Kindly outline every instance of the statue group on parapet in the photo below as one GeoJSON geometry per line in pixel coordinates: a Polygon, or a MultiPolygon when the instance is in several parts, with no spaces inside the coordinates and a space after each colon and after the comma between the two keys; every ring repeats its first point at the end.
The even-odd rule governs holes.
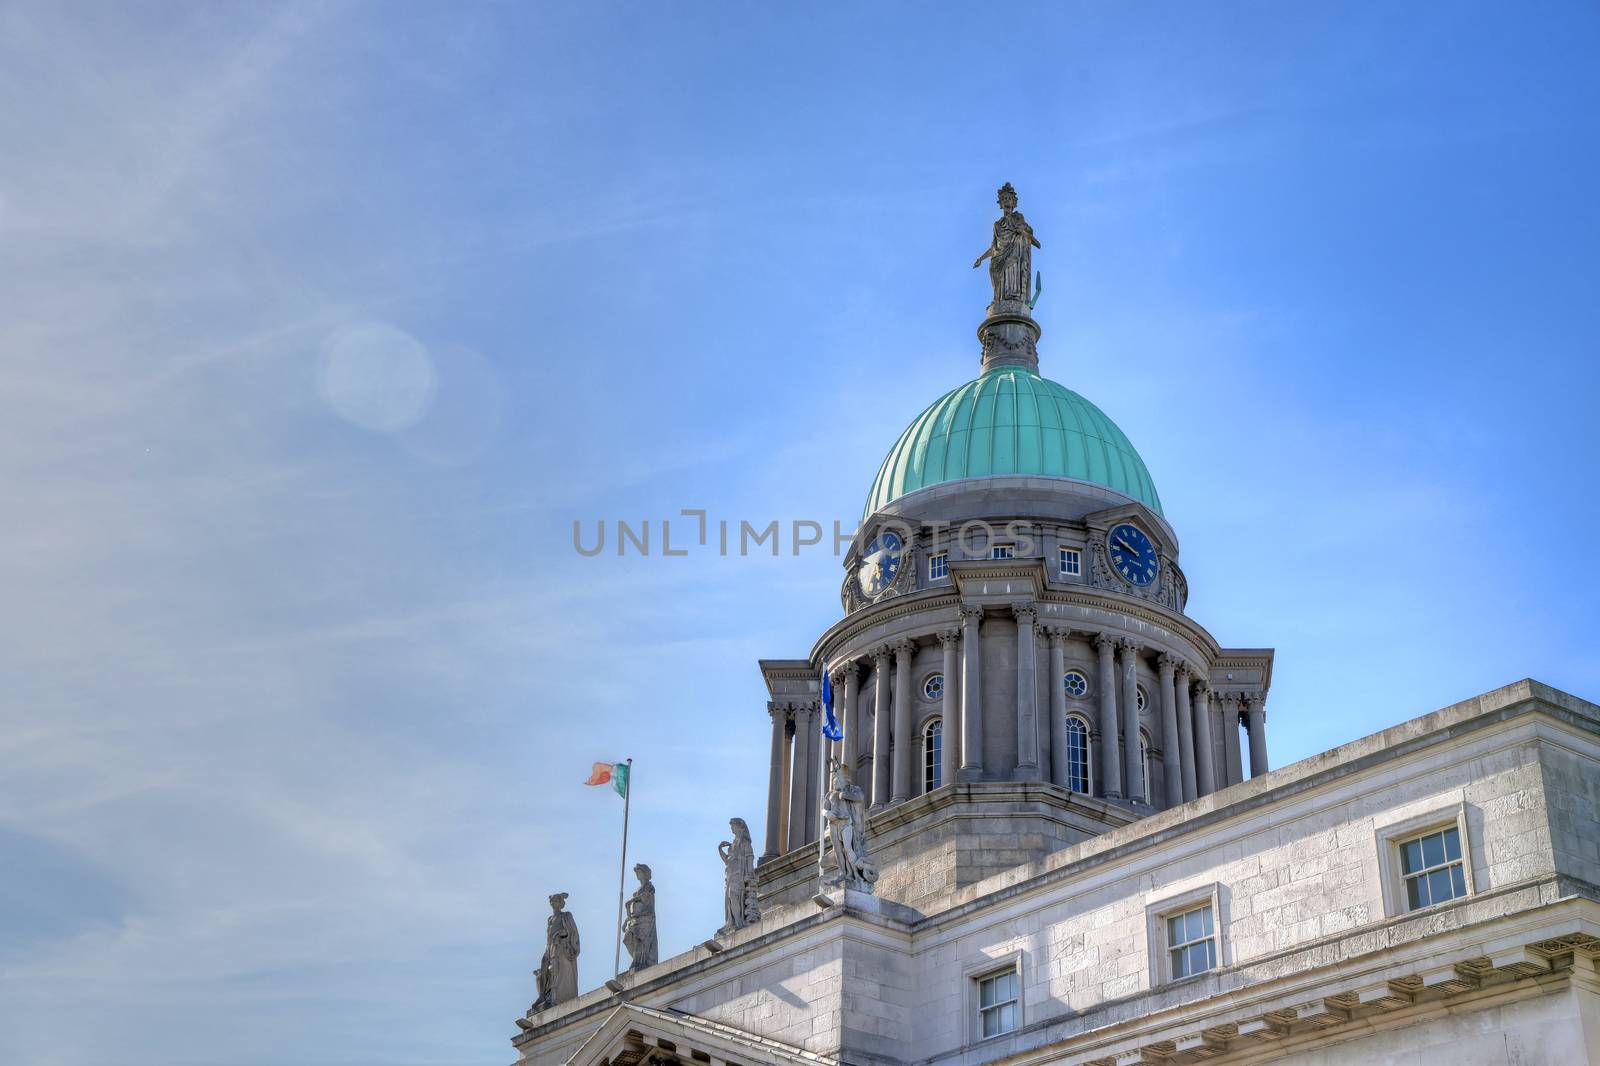
{"type": "Polygon", "coordinates": [[[830,787],[823,804],[822,815],[825,825],[825,846],[818,851],[822,888],[835,887],[870,893],[880,874],[868,851],[866,825],[866,801],[863,789],[851,781],[846,766],[837,759],[829,759],[830,787]]]}
{"type": "Polygon", "coordinates": [[[720,842],[718,846],[719,855],[724,865],[724,906],[725,922],[716,935],[721,936],[758,922],[760,918],[755,870],[755,856],[752,839],[746,822],[741,818],[734,817],[729,822],[733,839],[720,842]]]}

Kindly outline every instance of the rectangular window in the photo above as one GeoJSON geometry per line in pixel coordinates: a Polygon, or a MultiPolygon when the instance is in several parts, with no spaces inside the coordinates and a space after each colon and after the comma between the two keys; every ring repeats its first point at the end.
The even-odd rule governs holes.
{"type": "Polygon", "coordinates": [[[1079,576],[1081,572],[1081,558],[1080,553],[1077,549],[1061,548],[1059,552],[1059,571],[1061,576],[1079,576]]]}
{"type": "Polygon", "coordinates": [[[979,980],[979,1032],[981,1037],[988,1038],[1011,1032],[1018,1027],[1018,974],[1014,968],[979,980]]]}
{"type": "Polygon", "coordinates": [[[1170,960],[1171,976],[1174,980],[1213,969],[1218,964],[1212,907],[1208,904],[1179,914],[1168,916],[1166,920],[1167,932],[1167,946],[1170,960]]]}
{"type": "Polygon", "coordinates": [[[929,580],[948,577],[948,553],[940,552],[929,557],[929,580]]]}
{"type": "Polygon", "coordinates": [[[1455,825],[1400,842],[1401,871],[1407,909],[1416,910],[1465,896],[1467,892],[1459,832],[1455,825]]]}
{"type": "Polygon", "coordinates": [[[1014,555],[1014,550],[1012,545],[1006,544],[996,544],[991,547],[991,553],[990,558],[993,560],[1001,560],[1012,559],[1014,555]]]}

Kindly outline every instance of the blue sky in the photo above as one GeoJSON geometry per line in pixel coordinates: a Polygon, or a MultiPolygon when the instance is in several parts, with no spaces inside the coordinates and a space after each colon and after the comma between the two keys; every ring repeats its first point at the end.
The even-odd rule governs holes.
{"type": "Polygon", "coordinates": [[[1101,405],[1142,451],[1180,538],[1194,615],[1225,644],[1277,648],[1270,737],[1278,765],[1525,676],[1600,697],[1595,496],[1600,189],[1600,17],[1593,4],[816,5],[18,4],[0,6],[0,922],[0,1047],[10,1063],[186,1066],[507,1064],[513,1019],[531,1001],[548,892],[567,889],[585,938],[581,984],[592,988],[610,965],[619,801],[579,785],[594,758],[636,758],[635,855],[656,869],[664,957],[703,939],[721,920],[715,847],[732,813],[762,823],[768,733],[757,657],[803,656],[839,611],[834,556],[581,558],[570,544],[573,520],[654,519],[704,507],[714,519],[855,521],[880,457],[922,406],[974,374],[994,188],[1011,180],[1041,240],[1043,371],[1101,405]]]}

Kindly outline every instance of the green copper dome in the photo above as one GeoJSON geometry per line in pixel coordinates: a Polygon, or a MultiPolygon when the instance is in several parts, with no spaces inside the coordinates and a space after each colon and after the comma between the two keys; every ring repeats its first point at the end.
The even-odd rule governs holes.
{"type": "Polygon", "coordinates": [[[1146,466],[1124,433],[1094,405],[1076,393],[1023,367],[1003,366],[991,370],[937,399],[905,430],[886,457],[872,485],[865,512],[868,516],[901,497],[928,486],[962,479],[1003,475],[1030,475],[1078,479],[1110,488],[1142,503],[1161,515],[1160,500],[1146,466]]]}

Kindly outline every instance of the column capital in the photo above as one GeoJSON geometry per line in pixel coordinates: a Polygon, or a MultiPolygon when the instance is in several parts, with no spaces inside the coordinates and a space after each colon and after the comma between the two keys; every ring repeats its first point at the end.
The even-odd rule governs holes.
{"type": "Polygon", "coordinates": [[[1240,693],[1231,691],[1226,692],[1217,692],[1216,695],[1220,703],[1227,704],[1237,704],[1240,699],[1240,693]]]}
{"type": "Polygon", "coordinates": [[[1258,690],[1252,690],[1241,694],[1242,698],[1251,710],[1258,710],[1262,709],[1266,696],[1265,692],[1258,690]]]}
{"type": "Polygon", "coordinates": [[[1102,632],[1093,635],[1092,641],[1097,651],[1103,654],[1114,652],[1118,647],[1120,638],[1113,634],[1102,632]]]}
{"type": "Polygon", "coordinates": [[[835,665],[829,672],[830,679],[836,687],[844,683],[845,679],[859,677],[860,665],[855,659],[849,659],[835,665]]]}
{"type": "Polygon", "coordinates": [[[1050,641],[1052,648],[1063,644],[1071,638],[1073,631],[1068,627],[1056,625],[1048,625],[1041,628],[1043,633],[1050,641]]]}
{"type": "Polygon", "coordinates": [[[959,612],[963,625],[970,624],[976,625],[981,623],[984,613],[984,606],[977,604],[962,603],[959,608],[959,612]]]}
{"type": "Polygon", "coordinates": [[[1203,678],[1196,677],[1192,684],[1192,688],[1197,698],[1204,699],[1209,695],[1211,688],[1209,681],[1203,678]]]}
{"type": "Polygon", "coordinates": [[[1137,642],[1131,638],[1124,637],[1118,640],[1118,647],[1126,653],[1131,653],[1136,655],[1142,650],[1142,646],[1137,642]]]}
{"type": "Polygon", "coordinates": [[[1159,670],[1163,676],[1170,674],[1175,675],[1179,661],[1176,657],[1164,652],[1157,655],[1157,665],[1159,670]]]}
{"type": "Polygon", "coordinates": [[[1037,617],[1037,607],[1033,600],[1024,600],[1010,604],[1010,611],[1018,623],[1033,624],[1037,617]]]}
{"type": "Polygon", "coordinates": [[[891,654],[891,649],[889,645],[884,644],[875,647],[870,651],[870,655],[874,662],[875,666],[881,669],[883,663],[887,662],[891,654]]]}
{"type": "Polygon", "coordinates": [[[945,629],[938,632],[938,638],[942,646],[947,649],[957,646],[962,638],[959,629],[945,629]]]}
{"type": "Polygon", "coordinates": [[[892,650],[897,657],[914,655],[917,647],[917,643],[914,639],[907,637],[896,640],[892,645],[892,650]]]}
{"type": "Polygon", "coordinates": [[[1184,660],[1178,659],[1175,663],[1175,675],[1176,681],[1180,684],[1186,685],[1194,672],[1192,667],[1184,660]]]}
{"type": "Polygon", "coordinates": [[[769,701],[767,705],[767,712],[776,724],[786,719],[787,715],[787,707],[774,701],[769,701]]]}

